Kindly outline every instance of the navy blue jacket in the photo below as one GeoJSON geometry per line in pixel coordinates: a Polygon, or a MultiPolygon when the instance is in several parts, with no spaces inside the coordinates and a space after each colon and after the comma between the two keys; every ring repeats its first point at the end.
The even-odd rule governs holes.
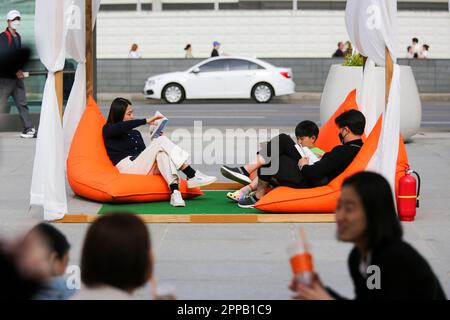
{"type": "Polygon", "coordinates": [[[131,155],[131,160],[134,160],[146,147],[143,138],[138,130],[132,130],[135,128],[147,124],[146,119],[134,119],[136,120],[123,121],[113,124],[105,124],[102,131],[104,143],[109,157],[113,164],[115,165],[125,158],[131,155]]]}

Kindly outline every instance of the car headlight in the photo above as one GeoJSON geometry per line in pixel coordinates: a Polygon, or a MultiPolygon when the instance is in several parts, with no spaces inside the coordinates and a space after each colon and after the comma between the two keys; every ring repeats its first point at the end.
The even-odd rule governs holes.
{"type": "Polygon", "coordinates": [[[155,85],[156,81],[154,80],[148,80],[147,83],[148,86],[155,85]]]}

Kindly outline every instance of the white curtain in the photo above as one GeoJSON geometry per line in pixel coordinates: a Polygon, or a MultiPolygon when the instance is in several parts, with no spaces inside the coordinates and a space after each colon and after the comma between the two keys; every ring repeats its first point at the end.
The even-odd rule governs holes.
{"type": "Polygon", "coordinates": [[[65,15],[68,0],[35,0],[35,35],[37,51],[41,61],[48,70],[48,74],[44,89],[40,118],[39,132],[37,137],[30,196],[30,205],[42,205],[44,210],[44,220],[52,220],[62,218],[67,211],[67,203],[65,186],[63,133],[55,85],[55,72],[63,70],[65,59],[65,41],[67,30],[65,15]]]}
{"type": "Polygon", "coordinates": [[[346,23],[347,29],[350,39],[357,51],[368,58],[364,70],[363,82],[361,88],[357,93],[357,101],[362,111],[366,117],[366,134],[370,133],[375,125],[378,118],[385,108],[385,102],[384,97],[385,87],[384,83],[378,83],[375,79],[375,66],[385,66],[385,47],[389,48],[394,64],[396,61],[395,52],[397,40],[397,7],[396,0],[348,0],[346,8],[346,23]]]}
{"type": "Polygon", "coordinates": [[[393,189],[395,184],[395,172],[398,149],[400,129],[400,71],[395,56],[398,32],[397,15],[397,0],[348,0],[346,8],[346,24],[349,37],[357,51],[368,58],[365,67],[362,88],[358,95],[358,103],[367,120],[366,133],[369,134],[374,126],[379,116],[383,111],[383,126],[377,149],[375,154],[369,163],[367,169],[380,173],[387,179],[393,189]],[[384,96],[384,83],[376,83],[375,78],[375,65],[385,66],[385,50],[387,46],[394,64],[394,72],[390,90],[390,94],[386,111],[384,106],[385,100],[379,98],[384,96]]]}
{"type": "MultiPolygon", "coordinates": [[[[67,158],[72,139],[85,108],[86,102],[86,86],[85,31],[85,0],[71,0],[68,9],[68,15],[69,23],[66,46],[67,52],[77,63],[75,78],[65,110],[63,118],[64,140],[65,158],[67,158]]],[[[94,28],[96,17],[100,4],[100,0],[92,0],[92,28],[94,28]]]]}

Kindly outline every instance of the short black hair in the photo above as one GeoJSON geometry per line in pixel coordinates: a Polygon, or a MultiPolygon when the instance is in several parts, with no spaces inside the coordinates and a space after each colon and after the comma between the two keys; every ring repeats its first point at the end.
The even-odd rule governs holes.
{"type": "Polygon", "coordinates": [[[413,38],[412,39],[413,44],[414,43],[418,43],[419,41],[419,39],[415,37],[413,38]]]}
{"type": "Polygon", "coordinates": [[[297,138],[304,137],[311,137],[315,136],[317,140],[319,133],[319,129],[315,122],[308,120],[306,120],[301,122],[296,126],[295,131],[295,135],[297,138]]]}
{"type": "Polygon", "coordinates": [[[344,112],[338,116],[335,120],[336,125],[340,128],[348,127],[352,133],[358,135],[362,135],[364,132],[366,121],[364,116],[363,113],[357,110],[352,109],[344,112]]]}
{"type": "Polygon", "coordinates": [[[84,284],[89,287],[93,287],[101,285],[109,285],[124,290],[135,289],[144,285],[150,277],[152,272],[152,263],[150,255],[151,245],[149,233],[146,226],[140,218],[130,213],[117,212],[106,214],[94,222],[87,231],[82,251],[81,264],[81,278],[84,284]]]}
{"type": "Polygon", "coordinates": [[[425,43],[422,47],[426,49],[427,50],[429,50],[430,46],[426,44],[425,43]]]}
{"type": "Polygon", "coordinates": [[[58,259],[62,259],[69,251],[70,245],[66,238],[64,234],[57,229],[51,225],[47,223],[40,223],[34,227],[30,232],[37,232],[44,240],[48,246],[51,251],[56,253],[58,259]]]}
{"type": "Polygon", "coordinates": [[[372,250],[377,249],[385,245],[402,239],[403,232],[398,217],[394,202],[394,198],[391,187],[386,179],[378,173],[370,172],[366,171],[357,173],[344,180],[343,187],[352,186],[359,197],[365,212],[367,222],[366,237],[366,243],[367,249],[372,250]]]}
{"type": "Polygon", "coordinates": [[[114,99],[111,105],[107,121],[107,123],[112,124],[122,121],[126,112],[127,107],[132,104],[129,100],[121,97],[119,97],[114,99]]]}
{"type": "Polygon", "coordinates": [[[407,49],[408,52],[412,47],[413,46],[408,46],[407,49]]]}

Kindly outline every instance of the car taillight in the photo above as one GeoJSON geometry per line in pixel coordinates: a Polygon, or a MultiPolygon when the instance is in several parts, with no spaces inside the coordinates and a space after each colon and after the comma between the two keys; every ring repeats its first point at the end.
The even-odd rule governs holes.
{"type": "Polygon", "coordinates": [[[289,72],[280,72],[280,74],[284,77],[288,79],[292,77],[291,76],[289,72]]]}

